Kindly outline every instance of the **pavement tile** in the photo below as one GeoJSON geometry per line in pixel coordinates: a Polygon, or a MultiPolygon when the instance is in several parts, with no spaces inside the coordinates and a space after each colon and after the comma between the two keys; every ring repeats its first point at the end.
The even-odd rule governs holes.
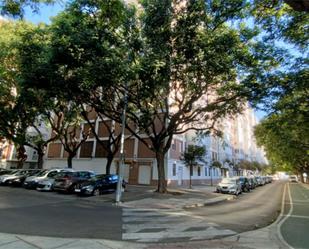
{"type": "Polygon", "coordinates": [[[60,247],[67,245],[76,241],[76,239],[70,239],[58,238],[48,237],[34,236],[30,236],[20,235],[17,237],[24,241],[34,245],[38,247],[38,248],[51,249],[60,247]]]}
{"type": "Polygon", "coordinates": [[[40,247],[37,247],[24,242],[24,241],[19,240],[11,243],[9,243],[5,244],[1,246],[0,244],[0,249],[29,249],[38,249],[38,248],[40,249],[40,247]]]}
{"type": "Polygon", "coordinates": [[[99,240],[97,240],[97,242],[106,247],[103,248],[114,249],[145,249],[149,247],[144,244],[140,243],[123,242],[121,241],[99,240]]]}
{"type": "Polygon", "coordinates": [[[0,247],[5,244],[10,243],[16,241],[18,241],[18,237],[17,239],[15,235],[1,233],[0,236],[0,247]]]}

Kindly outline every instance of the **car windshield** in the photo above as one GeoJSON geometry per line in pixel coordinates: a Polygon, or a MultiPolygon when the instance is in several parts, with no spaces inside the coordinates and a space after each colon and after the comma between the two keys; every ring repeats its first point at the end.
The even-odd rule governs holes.
{"type": "Polygon", "coordinates": [[[17,171],[15,175],[20,176],[27,174],[28,171],[24,170],[20,171],[19,172],[17,171]]]}
{"type": "Polygon", "coordinates": [[[233,184],[237,181],[235,179],[229,178],[225,178],[223,179],[222,179],[221,183],[228,184],[233,183],[233,184]]]}
{"type": "Polygon", "coordinates": [[[12,175],[17,173],[19,170],[12,170],[14,171],[9,171],[8,174],[12,175]]]}
{"type": "Polygon", "coordinates": [[[40,172],[35,175],[37,176],[44,176],[46,174],[47,170],[42,170],[44,171],[40,171],[40,172]]]}

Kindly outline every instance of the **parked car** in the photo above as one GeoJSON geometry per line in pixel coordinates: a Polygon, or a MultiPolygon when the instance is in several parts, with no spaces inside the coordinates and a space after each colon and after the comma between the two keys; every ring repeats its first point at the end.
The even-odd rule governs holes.
{"type": "Polygon", "coordinates": [[[248,178],[249,184],[249,186],[251,190],[255,189],[257,187],[257,183],[255,177],[250,177],[248,178]]]}
{"type": "Polygon", "coordinates": [[[53,178],[57,173],[65,169],[47,169],[45,170],[44,170],[38,174],[34,176],[27,177],[24,182],[23,185],[25,188],[30,189],[36,189],[39,181],[45,180],[49,178],[53,178]]]}
{"type": "Polygon", "coordinates": [[[43,170],[35,169],[30,169],[26,171],[22,174],[18,174],[14,179],[9,180],[8,184],[12,185],[13,186],[18,187],[22,186],[22,185],[27,177],[32,176],[34,176],[41,172],[43,170]]]}
{"type": "Polygon", "coordinates": [[[22,170],[14,170],[12,171],[7,174],[1,175],[0,178],[0,185],[7,185],[9,181],[9,180],[13,179],[18,175],[22,174],[25,172],[22,170]]]}
{"type": "Polygon", "coordinates": [[[37,185],[36,190],[41,191],[53,191],[54,189],[54,187],[55,179],[64,172],[73,172],[73,170],[71,169],[61,169],[54,173],[49,175],[49,176],[42,179],[38,181],[37,185]]]}
{"type": "Polygon", "coordinates": [[[13,170],[7,169],[1,169],[0,172],[0,177],[2,175],[6,175],[10,174],[13,170]]]}
{"type": "Polygon", "coordinates": [[[261,186],[264,185],[264,182],[261,176],[255,176],[255,179],[257,183],[257,186],[261,186]]]}
{"type": "Polygon", "coordinates": [[[249,180],[248,178],[244,176],[241,176],[237,179],[239,179],[241,185],[242,191],[243,192],[249,192],[251,190],[249,180]]]}
{"type": "MultiPolygon", "coordinates": [[[[75,193],[79,194],[80,195],[94,195],[96,196],[108,191],[115,191],[117,187],[118,179],[118,175],[111,174],[105,175],[107,174],[100,174],[102,175],[97,175],[94,177],[86,181],[80,183],[75,186],[75,193]]],[[[122,182],[122,186],[125,190],[126,185],[125,181],[122,182]]]]}
{"type": "Polygon", "coordinates": [[[298,177],[296,175],[292,175],[290,176],[289,177],[289,181],[292,182],[298,182],[298,177]]]}
{"type": "Polygon", "coordinates": [[[69,172],[65,172],[63,171],[58,174],[55,179],[54,184],[54,190],[59,192],[74,193],[75,191],[75,187],[76,185],[85,181],[95,176],[95,173],[92,171],[83,171],[69,172]]]}
{"type": "Polygon", "coordinates": [[[233,194],[238,195],[242,193],[242,189],[241,184],[239,178],[223,178],[221,182],[217,185],[217,189],[216,189],[218,193],[222,193],[233,194]]]}

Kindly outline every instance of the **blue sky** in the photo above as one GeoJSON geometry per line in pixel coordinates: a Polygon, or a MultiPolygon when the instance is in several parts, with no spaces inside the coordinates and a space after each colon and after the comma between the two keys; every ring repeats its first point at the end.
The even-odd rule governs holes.
{"type": "Polygon", "coordinates": [[[65,3],[62,3],[58,2],[52,5],[40,5],[39,9],[40,9],[39,13],[33,13],[33,12],[30,8],[26,8],[25,11],[25,18],[26,20],[34,23],[37,24],[41,22],[46,23],[50,23],[50,18],[56,15],[62,10],[64,9],[65,5],[65,3]]]}

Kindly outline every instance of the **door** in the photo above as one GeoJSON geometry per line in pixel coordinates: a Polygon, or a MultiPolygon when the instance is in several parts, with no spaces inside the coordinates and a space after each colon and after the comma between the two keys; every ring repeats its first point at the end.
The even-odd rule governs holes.
{"type": "Polygon", "coordinates": [[[150,185],[151,179],[151,166],[144,165],[140,165],[139,167],[138,180],[138,184],[141,184],[150,185]]]}

